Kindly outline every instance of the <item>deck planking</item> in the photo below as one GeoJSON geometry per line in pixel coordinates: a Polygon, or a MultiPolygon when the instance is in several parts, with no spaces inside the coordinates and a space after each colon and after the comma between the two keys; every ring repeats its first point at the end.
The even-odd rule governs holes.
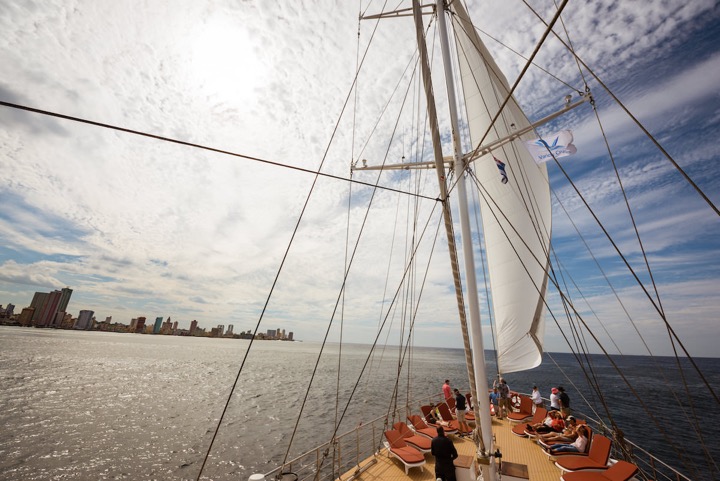
{"type": "MultiPolygon", "coordinates": [[[[506,420],[493,419],[492,425],[496,446],[502,452],[502,461],[522,464],[528,467],[529,481],[559,481],[562,472],[550,461],[541,448],[528,438],[522,438],[512,434],[511,429],[513,424],[506,420]]],[[[406,476],[404,466],[400,461],[389,455],[386,449],[382,449],[374,458],[377,462],[355,477],[355,481],[435,481],[434,468],[434,457],[429,453],[425,455],[426,464],[421,467],[411,468],[406,476]]],[[[475,456],[475,447],[472,441],[456,436],[450,435],[459,455],[475,456]]],[[[340,480],[346,480],[353,475],[354,470],[341,475],[340,480]]],[[[373,459],[370,458],[361,463],[362,467],[373,459]]]]}

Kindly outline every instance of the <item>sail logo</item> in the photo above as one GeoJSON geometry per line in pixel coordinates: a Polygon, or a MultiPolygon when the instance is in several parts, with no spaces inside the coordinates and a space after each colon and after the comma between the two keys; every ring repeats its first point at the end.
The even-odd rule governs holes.
{"type": "Polygon", "coordinates": [[[573,136],[571,130],[564,130],[548,136],[551,141],[549,142],[541,138],[525,142],[528,150],[538,164],[546,162],[554,158],[559,158],[575,154],[577,151],[576,147],[572,144],[573,140],[573,136]]]}

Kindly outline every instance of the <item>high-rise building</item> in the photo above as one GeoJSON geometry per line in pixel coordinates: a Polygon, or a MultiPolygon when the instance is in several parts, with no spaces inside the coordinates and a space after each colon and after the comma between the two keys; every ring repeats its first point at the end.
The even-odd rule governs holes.
{"type": "Polygon", "coordinates": [[[52,327],[54,324],[62,294],[58,289],[49,293],[48,294],[42,307],[40,315],[36,320],[36,326],[41,327],[52,327]]]}
{"type": "Polygon", "coordinates": [[[92,319],[94,315],[94,311],[90,310],[80,310],[74,329],[89,330],[93,327],[93,323],[92,319]]]}
{"type": "Polygon", "coordinates": [[[227,328],[226,336],[233,336],[233,331],[234,327],[231,323],[229,326],[228,324],[228,330],[227,328]]]}
{"type": "Polygon", "coordinates": [[[137,333],[143,333],[145,329],[145,327],[146,317],[142,316],[137,318],[136,330],[134,331],[137,333]]]}
{"type": "Polygon", "coordinates": [[[197,320],[193,320],[191,323],[190,328],[190,335],[193,335],[195,332],[197,328],[198,322],[197,320]]]}
{"type": "Polygon", "coordinates": [[[62,311],[66,312],[67,311],[67,307],[71,297],[73,290],[68,287],[61,289],[62,294],[61,295],[60,302],[58,307],[58,311],[62,311]]]}
{"type": "Polygon", "coordinates": [[[288,339],[289,341],[293,341],[294,334],[292,331],[288,333],[288,339]]]}
{"type": "Polygon", "coordinates": [[[153,329],[153,334],[156,334],[160,333],[161,328],[163,319],[163,317],[156,317],[153,329]]]}
{"type": "Polygon", "coordinates": [[[5,317],[10,317],[14,314],[14,310],[15,306],[11,303],[9,303],[3,311],[4,318],[5,317]]]}
{"type": "Polygon", "coordinates": [[[22,309],[19,320],[20,325],[25,326],[30,326],[32,323],[32,319],[35,309],[36,308],[31,307],[27,307],[22,309]]]}
{"type": "Polygon", "coordinates": [[[30,307],[34,308],[33,316],[31,320],[33,324],[37,323],[40,316],[43,305],[47,299],[48,293],[40,292],[35,292],[30,307]]]}

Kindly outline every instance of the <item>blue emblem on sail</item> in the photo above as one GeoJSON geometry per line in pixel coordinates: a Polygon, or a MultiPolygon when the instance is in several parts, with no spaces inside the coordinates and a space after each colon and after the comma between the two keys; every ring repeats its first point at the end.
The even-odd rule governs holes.
{"type": "Polygon", "coordinates": [[[493,156],[493,157],[500,172],[501,176],[501,181],[504,185],[508,182],[508,178],[507,174],[505,170],[505,163],[493,156]]]}

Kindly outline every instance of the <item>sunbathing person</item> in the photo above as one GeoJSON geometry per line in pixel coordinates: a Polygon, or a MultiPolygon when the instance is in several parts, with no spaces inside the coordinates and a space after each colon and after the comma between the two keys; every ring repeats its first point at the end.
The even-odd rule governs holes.
{"type": "Polygon", "coordinates": [[[552,432],[545,434],[541,434],[539,437],[540,442],[549,443],[547,442],[560,443],[572,443],[578,438],[577,430],[578,426],[576,420],[573,416],[569,416],[566,421],[566,426],[562,433],[552,432]]]}
{"type": "Polygon", "coordinates": [[[583,424],[577,428],[577,432],[578,436],[574,442],[570,444],[560,444],[552,445],[549,449],[550,454],[553,454],[561,452],[584,452],[588,442],[589,433],[587,429],[583,424]]]}
{"type": "Polygon", "coordinates": [[[526,430],[531,433],[544,434],[554,432],[558,433],[563,431],[565,424],[559,411],[550,411],[544,422],[533,425],[527,424],[526,430]]]}

